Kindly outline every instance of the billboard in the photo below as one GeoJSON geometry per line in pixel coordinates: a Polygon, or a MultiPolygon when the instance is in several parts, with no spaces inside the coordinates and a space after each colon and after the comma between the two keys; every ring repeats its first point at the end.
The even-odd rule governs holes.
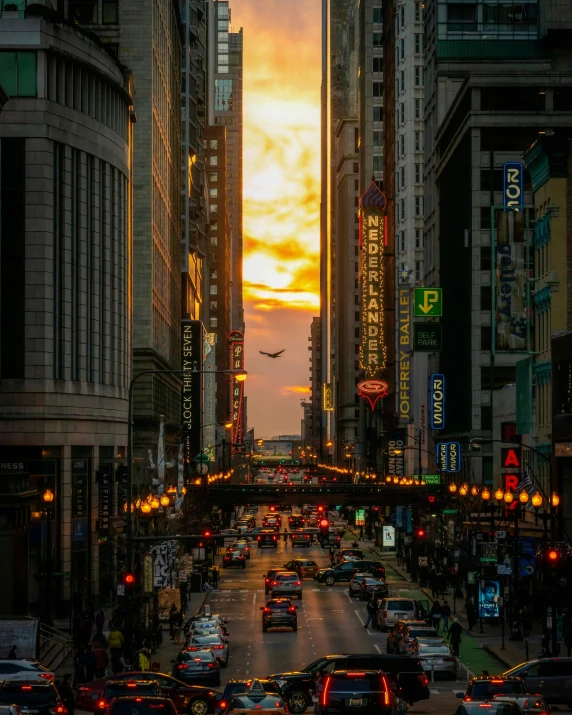
{"type": "Polygon", "coordinates": [[[430,427],[434,430],[441,430],[445,428],[445,377],[441,374],[433,374],[430,378],[430,427]]]}
{"type": "Polygon", "coordinates": [[[182,333],[181,337],[182,351],[182,429],[183,447],[185,464],[191,461],[201,450],[201,435],[203,411],[202,401],[203,363],[204,350],[203,345],[204,327],[201,321],[183,319],[182,324],[182,333]]]}
{"type": "Polygon", "coordinates": [[[408,424],[411,420],[411,372],[410,368],[411,356],[411,342],[410,319],[411,308],[410,293],[408,288],[400,288],[398,292],[399,298],[396,354],[396,361],[398,368],[396,379],[397,386],[396,397],[398,405],[399,424],[408,424]]]}
{"type": "MultiPolygon", "coordinates": [[[[232,403],[231,407],[232,423],[232,443],[235,445],[242,445],[244,440],[243,401],[244,401],[244,382],[232,377],[232,403]]],[[[227,339],[231,353],[231,365],[233,370],[243,370],[245,365],[244,358],[244,336],[242,332],[235,330],[229,333],[227,339]]],[[[236,451],[236,447],[232,447],[233,452],[236,451]]]]}
{"type": "Polygon", "coordinates": [[[204,367],[205,372],[203,381],[204,387],[203,441],[202,448],[213,448],[216,442],[216,337],[216,333],[205,333],[203,343],[204,367]]]}
{"type": "Polygon", "coordinates": [[[527,259],[524,238],[524,213],[515,211],[498,211],[496,215],[497,219],[497,239],[494,256],[495,264],[495,350],[500,351],[523,351],[527,350],[528,314],[527,304],[526,269],[527,259]]]}
{"type": "Polygon", "coordinates": [[[519,162],[506,162],[503,166],[503,206],[517,211],[524,206],[524,166],[519,162]]]}
{"type": "Polygon", "coordinates": [[[499,618],[499,609],[498,600],[500,593],[500,582],[497,580],[483,580],[479,583],[478,600],[478,606],[479,618],[499,618]]]}

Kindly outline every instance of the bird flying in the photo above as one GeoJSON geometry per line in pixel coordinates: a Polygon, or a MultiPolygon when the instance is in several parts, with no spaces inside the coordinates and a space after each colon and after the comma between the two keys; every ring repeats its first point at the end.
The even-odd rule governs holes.
{"type": "Polygon", "coordinates": [[[281,355],[285,350],[286,349],[283,349],[275,353],[270,353],[262,351],[258,351],[261,353],[259,354],[265,355],[273,359],[280,357],[281,355]]]}

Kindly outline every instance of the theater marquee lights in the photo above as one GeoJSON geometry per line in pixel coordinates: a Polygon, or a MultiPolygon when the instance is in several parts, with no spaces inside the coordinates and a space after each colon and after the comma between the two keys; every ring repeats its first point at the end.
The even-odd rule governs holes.
{"type": "MultiPolygon", "coordinates": [[[[361,231],[360,242],[363,250],[362,269],[361,339],[360,350],[360,367],[364,370],[369,387],[380,378],[386,367],[386,350],[384,331],[384,269],[385,223],[384,211],[386,203],[385,197],[373,181],[360,200],[360,227],[361,231]]],[[[380,384],[378,395],[384,397],[388,390],[382,389],[380,384]]],[[[372,409],[376,403],[369,401],[372,409]]],[[[379,379],[385,387],[387,383],[379,379]]],[[[366,397],[362,390],[362,396],[366,397]]]]}
{"type": "MultiPolygon", "coordinates": [[[[234,377],[232,379],[232,439],[233,445],[242,444],[244,439],[243,406],[244,394],[244,382],[234,377]]],[[[244,370],[245,365],[244,356],[244,336],[242,332],[235,330],[230,332],[227,338],[228,343],[231,353],[231,364],[233,370],[244,370]]],[[[232,447],[233,452],[236,451],[236,447],[232,447]]]]}

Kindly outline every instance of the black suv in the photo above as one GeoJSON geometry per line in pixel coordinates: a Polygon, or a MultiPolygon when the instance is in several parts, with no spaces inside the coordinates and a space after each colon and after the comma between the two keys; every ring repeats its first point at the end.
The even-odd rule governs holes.
{"type": "Polygon", "coordinates": [[[19,681],[11,681],[7,680],[0,684],[0,705],[17,705],[21,711],[31,711],[40,715],[64,715],[68,712],[53,682],[19,681]]]}
{"type": "Polygon", "coordinates": [[[316,573],[315,580],[320,583],[324,583],[329,586],[339,582],[349,582],[352,578],[354,573],[359,572],[370,573],[373,577],[385,579],[385,569],[380,562],[369,560],[357,560],[355,561],[344,561],[334,567],[321,569],[316,573]]]}
{"type": "MultiPolygon", "coordinates": [[[[230,679],[227,683],[217,705],[216,711],[217,715],[226,711],[232,699],[235,694],[247,692],[252,685],[252,679],[230,679]]],[[[278,695],[281,698],[280,690],[275,682],[265,679],[257,679],[260,684],[266,693],[278,695]]]]}
{"type": "Polygon", "coordinates": [[[430,697],[428,685],[429,681],[418,658],[409,656],[367,654],[363,655],[352,654],[350,655],[330,655],[318,659],[299,672],[291,672],[269,675],[268,679],[276,681],[291,712],[295,715],[302,713],[311,703],[311,691],[315,690],[317,677],[339,670],[363,671],[382,670],[393,683],[400,697],[410,704],[430,697]]]}
{"type": "Polygon", "coordinates": [[[257,542],[258,548],[265,546],[269,546],[277,548],[277,533],[274,529],[266,528],[262,528],[258,533],[257,537],[257,542]]]}
{"type": "Polygon", "coordinates": [[[267,632],[269,628],[291,627],[293,631],[297,631],[297,607],[295,607],[289,598],[273,598],[268,600],[265,606],[261,606],[262,614],[262,628],[263,632],[267,632]]]}
{"type": "Polygon", "coordinates": [[[378,671],[336,671],[319,679],[316,690],[316,706],[315,711],[319,715],[324,715],[332,710],[338,713],[353,713],[358,712],[394,714],[396,704],[386,677],[378,671]]]}
{"type": "Polygon", "coordinates": [[[495,696],[517,696],[529,694],[527,688],[524,682],[520,677],[506,676],[481,676],[471,679],[465,693],[457,692],[457,696],[467,701],[490,700],[495,696]]]}
{"type": "Polygon", "coordinates": [[[529,661],[506,672],[502,676],[517,676],[523,680],[529,693],[540,694],[548,704],[557,703],[566,703],[571,710],[572,706],[572,658],[562,657],[555,657],[529,661]]]}

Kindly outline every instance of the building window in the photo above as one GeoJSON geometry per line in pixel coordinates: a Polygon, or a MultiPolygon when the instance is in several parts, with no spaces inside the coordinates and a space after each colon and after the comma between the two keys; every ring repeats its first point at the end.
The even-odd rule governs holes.
{"type": "Polygon", "coordinates": [[[353,165],[353,173],[359,173],[359,164],[358,162],[354,162],[353,165]]]}
{"type": "Polygon", "coordinates": [[[405,187],[405,167],[401,167],[400,172],[400,181],[401,189],[404,189],[405,187]]]}
{"type": "Polygon", "coordinates": [[[400,140],[399,144],[400,150],[400,156],[404,157],[405,153],[405,135],[401,134],[399,138],[400,140]]]}
{"type": "Polygon", "coordinates": [[[373,57],[373,65],[372,69],[374,73],[381,73],[383,70],[382,59],[384,58],[378,57],[373,57]]]}
{"type": "Polygon", "coordinates": [[[403,4],[399,9],[400,26],[401,30],[403,30],[405,26],[405,7],[403,4]]]}
{"type": "Polygon", "coordinates": [[[215,79],[215,111],[232,111],[232,79],[215,79]]]}
{"type": "Polygon", "coordinates": [[[405,123],[405,103],[403,102],[401,103],[400,104],[400,123],[403,124],[405,123]]]}
{"type": "Polygon", "coordinates": [[[218,173],[214,172],[209,174],[209,181],[212,183],[216,183],[218,180],[218,173]]]}
{"type": "Polygon", "coordinates": [[[373,118],[373,122],[381,122],[382,120],[382,107],[378,106],[373,106],[372,109],[373,118]]]}
{"type": "Polygon", "coordinates": [[[218,318],[215,316],[211,316],[209,319],[209,323],[211,328],[215,328],[218,327],[218,318]]]}
{"type": "Polygon", "coordinates": [[[420,33],[416,33],[415,36],[415,53],[420,55],[423,51],[423,35],[420,33]]]}
{"type": "Polygon", "coordinates": [[[97,23],[97,3],[87,3],[83,0],[69,0],[68,5],[68,15],[71,20],[80,24],[93,24],[97,23]]]}
{"type": "Polygon", "coordinates": [[[405,220],[405,201],[404,199],[400,199],[399,203],[400,209],[400,219],[401,221],[405,220]]]}
{"type": "Polygon", "coordinates": [[[454,3],[454,4],[447,4],[447,19],[448,23],[453,23],[453,28],[449,24],[449,29],[454,30],[470,29],[467,25],[477,24],[477,7],[475,3],[469,4],[454,3]],[[463,25],[463,27],[455,27],[455,25],[459,25],[463,25]]]}
{"type": "Polygon", "coordinates": [[[401,231],[399,235],[400,237],[399,243],[400,247],[400,252],[403,253],[405,252],[405,231],[401,231]]]}
{"type": "Polygon", "coordinates": [[[415,229],[415,248],[419,249],[423,247],[422,236],[422,230],[420,229],[415,229]]]}
{"type": "MultiPolygon", "coordinates": [[[[209,148],[212,150],[217,150],[218,148],[218,140],[214,139],[210,139],[212,140],[209,140],[209,148]]],[[[216,161],[215,164],[216,166],[216,161]]]]}
{"type": "Polygon", "coordinates": [[[419,185],[422,181],[422,164],[416,162],[415,167],[415,183],[419,185]]]}
{"type": "Polygon", "coordinates": [[[419,87],[423,86],[423,67],[421,66],[416,66],[414,75],[415,77],[415,87],[419,87]]]}
{"type": "Polygon", "coordinates": [[[415,131],[415,151],[422,151],[423,148],[422,143],[422,132],[420,131],[415,131]]]}
{"type": "Polygon", "coordinates": [[[373,46],[374,48],[378,48],[382,47],[383,43],[383,37],[382,33],[377,32],[373,32],[373,46]]]}
{"type": "Polygon", "coordinates": [[[211,155],[209,158],[209,165],[212,166],[217,166],[218,164],[218,157],[215,155],[211,155]]]}
{"type": "Polygon", "coordinates": [[[36,52],[24,52],[4,51],[0,53],[0,79],[2,87],[8,96],[13,97],[36,97],[36,52]]]}
{"type": "Polygon", "coordinates": [[[216,188],[210,188],[209,191],[209,196],[212,198],[217,198],[218,194],[218,189],[216,188]]]}
{"type": "Polygon", "coordinates": [[[421,278],[421,268],[422,262],[416,260],[415,263],[415,280],[420,282],[421,278]]]}
{"type": "Polygon", "coordinates": [[[417,98],[415,100],[415,119],[422,119],[421,99],[417,98]]]}
{"type": "Polygon", "coordinates": [[[383,83],[378,81],[374,81],[376,82],[373,82],[373,97],[380,98],[383,96],[383,83]]]}
{"type": "Polygon", "coordinates": [[[376,24],[381,24],[383,20],[383,15],[382,8],[380,7],[374,7],[373,10],[373,23],[376,24]]]}
{"type": "Polygon", "coordinates": [[[376,147],[381,147],[382,145],[383,135],[382,131],[377,130],[373,132],[373,146],[376,147]]]}
{"type": "Polygon", "coordinates": [[[405,56],[405,40],[401,39],[399,43],[399,46],[400,60],[404,60],[405,56]]]}
{"type": "Polygon", "coordinates": [[[210,223],[210,230],[213,231],[217,231],[218,229],[218,222],[216,221],[214,221],[210,223]]]}
{"type": "Polygon", "coordinates": [[[218,287],[215,283],[215,285],[210,285],[210,295],[217,295],[218,291],[218,287]]]}
{"type": "Polygon", "coordinates": [[[212,214],[213,214],[217,213],[218,209],[218,205],[216,204],[210,204],[209,209],[212,214]]]}
{"type": "Polygon", "coordinates": [[[421,196],[415,196],[415,217],[419,217],[423,216],[423,197],[421,196]]]}
{"type": "Polygon", "coordinates": [[[217,247],[218,245],[218,237],[215,235],[214,235],[210,237],[210,242],[213,247],[217,247]]]}
{"type": "Polygon", "coordinates": [[[103,14],[102,18],[104,24],[118,24],[118,0],[104,0],[103,5],[103,14]]]}
{"type": "Polygon", "coordinates": [[[383,157],[380,155],[373,155],[373,169],[374,173],[379,173],[383,171],[383,157]]]}
{"type": "Polygon", "coordinates": [[[401,92],[405,91],[405,73],[402,69],[402,71],[400,71],[400,90],[401,92]]]}
{"type": "Polygon", "coordinates": [[[218,302],[216,301],[210,301],[210,310],[213,311],[217,311],[218,309],[218,302]]]}
{"type": "Polygon", "coordinates": [[[423,5],[421,1],[416,1],[415,4],[415,22],[419,21],[419,22],[423,21],[423,5]]]}

